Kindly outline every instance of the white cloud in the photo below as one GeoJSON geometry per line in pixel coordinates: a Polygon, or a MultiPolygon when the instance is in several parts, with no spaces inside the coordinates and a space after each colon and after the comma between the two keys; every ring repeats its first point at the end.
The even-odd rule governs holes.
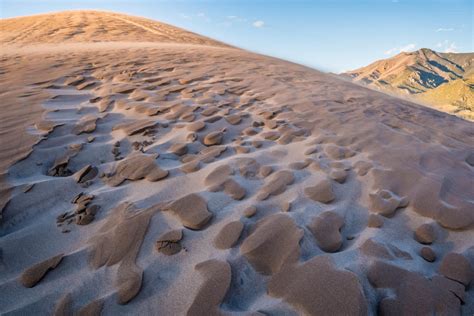
{"type": "Polygon", "coordinates": [[[454,31],[454,28],[439,28],[435,31],[438,32],[449,32],[454,31]]]}
{"type": "Polygon", "coordinates": [[[256,20],[258,21],[254,21],[252,24],[254,27],[259,28],[263,27],[265,25],[264,21],[260,20],[256,20]]]}
{"type": "Polygon", "coordinates": [[[199,13],[191,14],[181,13],[179,14],[180,18],[188,20],[192,20],[197,18],[206,22],[211,22],[211,20],[206,14],[202,12],[197,12],[199,13]]]}
{"type": "Polygon", "coordinates": [[[211,22],[211,19],[203,12],[199,12],[195,14],[196,17],[205,21],[206,22],[211,22]]]}
{"type": "Polygon", "coordinates": [[[396,48],[392,48],[384,52],[385,55],[390,55],[397,51],[398,49],[396,48]]]}
{"type": "Polygon", "coordinates": [[[222,21],[224,22],[220,22],[215,25],[220,26],[228,28],[233,26],[233,23],[230,21],[222,21]]]}
{"type": "Polygon", "coordinates": [[[397,54],[401,52],[406,52],[415,50],[417,44],[411,43],[404,46],[392,48],[384,52],[386,56],[387,55],[397,54]]]}
{"type": "Polygon", "coordinates": [[[413,50],[416,48],[416,44],[412,43],[410,44],[409,44],[400,48],[400,52],[412,51],[413,50]]]}
{"type": "Polygon", "coordinates": [[[449,40],[445,40],[442,42],[438,42],[436,45],[437,49],[438,47],[440,51],[447,53],[456,53],[459,51],[457,46],[455,42],[450,42],[449,40]]]}
{"type": "Polygon", "coordinates": [[[231,15],[224,17],[232,23],[235,22],[247,22],[247,20],[248,19],[244,18],[234,15],[231,15]]]}
{"type": "Polygon", "coordinates": [[[457,53],[458,51],[457,47],[453,41],[444,51],[446,53],[457,53]]]}

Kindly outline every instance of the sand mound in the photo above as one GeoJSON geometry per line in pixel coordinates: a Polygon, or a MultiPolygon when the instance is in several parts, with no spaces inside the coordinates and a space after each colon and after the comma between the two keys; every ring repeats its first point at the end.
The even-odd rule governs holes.
{"type": "Polygon", "coordinates": [[[128,180],[134,181],[144,179],[144,178],[150,181],[156,181],[160,180],[164,178],[168,175],[168,171],[162,169],[156,165],[154,157],[145,155],[137,154],[122,161],[118,163],[116,170],[111,175],[107,177],[106,181],[109,185],[114,186],[120,185],[123,181],[128,180]]]}
{"type": "Polygon", "coordinates": [[[97,316],[101,315],[101,313],[103,306],[103,301],[99,300],[95,301],[93,301],[88,304],[80,309],[78,312],[78,315],[83,316],[97,316]]]}
{"type": "Polygon", "coordinates": [[[428,262],[434,262],[436,259],[436,254],[433,250],[432,248],[425,246],[426,247],[422,247],[420,251],[420,256],[425,260],[428,262]]]}
{"type": "Polygon", "coordinates": [[[454,280],[463,284],[467,287],[471,282],[474,276],[474,271],[471,265],[467,259],[463,256],[459,254],[455,253],[448,253],[442,260],[439,269],[439,273],[450,279],[454,280]]]}
{"type": "Polygon", "coordinates": [[[183,226],[188,228],[195,229],[202,229],[209,221],[212,217],[212,213],[208,212],[206,201],[202,197],[197,194],[193,193],[185,196],[171,203],[167,208],[176,215],[177,215],[181,222],[183,226]]]}
{"type": "Polygon", "coordinates": [[[465,295],[463,286],[456,282],[438,275],[428,279],[418,274],[377,260],[370,268],[368,273],[369,281],[377,288],[389,288],[395,291],[395,297],[389,296],[382,298],[379,307],[380,313],[387,314],[404,314],[408,315],[416,313],[429,314],[451,314],[455,315],[460,314],[461,304],[464,300],[465,295]]]}
{"type": "Polygon", "coordinates": [[[72,307],[71,309],[72,302],[72,298],[70,293],[67,293],[58,301],[54,309],[53,314],[55,316],[64,316],[71,315],[72,313],[72,307]]]}
{"type": "Polygon", "coordinates": [[[270,195],[277,195],[283,193],[286,189],[287,185],[293,184],[294,179],[293,172],[286,170],[281,170],[272,175],[268,180],[267,184],[261,188],[258,194],[258,199],[263,200],[267,199],[270,195]]]}
{"type": "Polygon", "coordinates": [[[156,250],[166,255],[173,255],[181,251],[182,247],[180,243],[180,242],[183,237],[182,230],[173,230],[165,233],[161,235],[158,239],[156,243],[156,250]]]}
{"type": "Polygon", "coordinates": [[[200,273],[204,280],[197,294],[187,312],[187,315],[220,315],[219,310],[219,306],[227,292],[231,282],[231,272],[230,265],[226,262],[215,260],[209,260],[196,265],[195,270],[200,273]]]}
{"type": "Polygon", "coordinates": [[[299,242],[303,234],[301,229],[297,228],[292,219],[285,215],[281,214],[275,214],[258,222],[254,232],[245,239],[240,248],[242,254],[247,258],[257,271],[266,274],[272,274],[276,273],[283,267],[297,261],[299,254],[299,242]]]}
{"type": "Polygon", "coordinates": [[[323,203],[329,203],[335,199],[335,195],[333,192],[332,185],[329,179],[324,179],[313,185],[315,186],[307,187],[305,190],[305,194],[310,198],[315,201],[323,203]]]}
{"type": "Polygon", "coordinates": [[[367,315],[367,303],[360,283],[356,275],[349,271],[340,270],[336,269],[330,257],[324,256],[319,256],[310,260],[299,266],[293,267],[286,269],[274,276],[270,281],[268,290],[270,295],[284,299],[298,310],[309,315],[367,315]]]}
{"type": "Polygon", "coordinates": [[[239,221],[235,221],[227,224],[222,228],[214,240],[214,244],[217,248],[222,249],[226,249],[230,248],[234,246],[238,240],[241,234],[244,227],[243,223],[239,221]]]}
{"type": "Polygon", "coordinates": [[[37,264],[29,268],[22,273],[20,279],[22,285],[29,288],[35,286],[46,274],[50,270],[56,268],[63,258],[63,254],[60,254],[37,264]]]}
{"type": "Polygon", "coordinates": [[[336,252],[341,248],[343,241],[340,231],[344,224],[344,219],[338,214],[334,212],[324,212],[314,219],[314,220],[309,227],[316,239],[321,249],[327,252],[336,252]]]}
{"type": "Polygon", "coordinates": [[[414,236],[417,241],[423,244],[429,244],[433,243],[436,238],[436,233],[434,228],[433,225],[427,224],[422,224],[415,230],[415,234],[414,236]]]}

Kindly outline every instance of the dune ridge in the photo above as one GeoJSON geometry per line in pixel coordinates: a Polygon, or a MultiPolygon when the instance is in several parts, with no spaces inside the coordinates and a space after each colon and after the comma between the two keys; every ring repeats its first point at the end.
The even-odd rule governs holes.
{"type": "Polygon", "coordinates": [[[0,313],[13,314],[89,313],[94,314],[220,315],[277,314],[411,315],[417,311],[427,314],[471,315],[474,310],[473,274],[474,258],[474,128],[470,122],[350,83],[306,67],[237,49],[185,32],[165,32],[148,20],[109,13],[79,11],[3,20],[0,38],[9,46],[27,49],[1,52],[0,66],[1,120],[1,141],[11,145],[1,147],[4,205],[0,230],[0,300],[0,313]],[[51,31],[50,27],[69,23],[75,21],[65,34],[51,31]],[[20,26],[36,29],[23,36],[13,33],[20,26]],[[116,45],[105,50],[103,42],[117,39],[116,45]],[[85,41],[80,50],[71,50],[81,39],[85,41]],[[105,34],[95,32],[98,25],[106,29],[105,34]],[[47,49],[34,51],[36,45],[47,45],[47,49]],[[84,31],[71,36],[75,29],[84,31]]]}
{"type": "Polygon", "coordinates": [[[177,43],[196,44],[225,47],[228,45],[167,24],[144,18],[109,12],[86,10],[77,10],[73,11],[67,11],[51,14],[41,14],[28,17],[19,17],[0,20],[0,42],[10,45],[25,45],[51,43],[57,43],[114,42],[144,42],[177,43]]]}

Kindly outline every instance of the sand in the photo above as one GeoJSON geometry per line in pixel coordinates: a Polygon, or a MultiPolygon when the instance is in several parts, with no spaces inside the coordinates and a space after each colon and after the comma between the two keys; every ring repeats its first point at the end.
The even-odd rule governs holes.
{"type": "Polygon", "coordinates": [[[0,170],[1,174],[0,281],[0,314],[165,315],[298,315],[329,315],[424,314],[472,315],[474,311],[474,129],[473,123],[350,83],[330,75],[288,62],[244,51],[158,22],[105,12],[80,11],[1,20],[0,83],[0,170]]]}

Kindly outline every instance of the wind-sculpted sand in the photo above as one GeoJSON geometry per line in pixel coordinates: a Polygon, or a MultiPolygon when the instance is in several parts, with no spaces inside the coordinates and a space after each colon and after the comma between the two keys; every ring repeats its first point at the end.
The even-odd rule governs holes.
{"type": "Polygon", "coordinates": [[[161,315],[415,315],[470,315],[474,314],[474,127],[473,123],[376,92],[302,66],[237,49],[163,24],[118,14],[78,11],[0,21],[2,47],[0,63],[1,220],[0,241],[0,313],[11,315],[71,314],[90,315],[146,314],[161,315]]]}

